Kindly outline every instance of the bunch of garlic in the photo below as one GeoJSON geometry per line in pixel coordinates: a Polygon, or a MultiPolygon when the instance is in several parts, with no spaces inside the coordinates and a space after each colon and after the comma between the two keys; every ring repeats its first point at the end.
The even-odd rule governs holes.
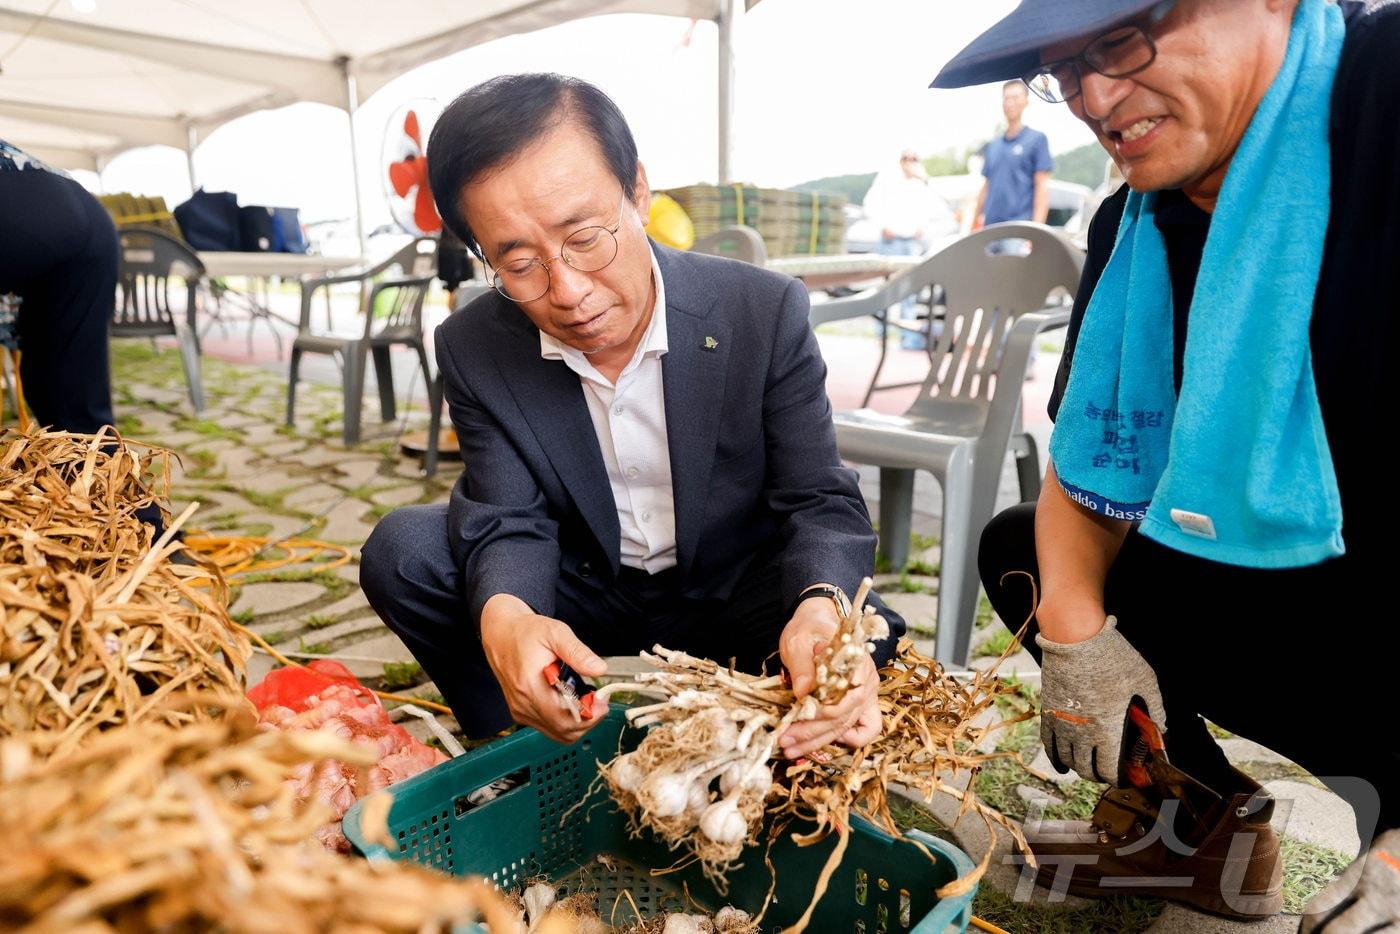
{"type": "Polygon", "coordinates": [[[674,846],[688,842],[709,869],[719,872],[739,854],[745,842],[758,830],[773,780],[772,760],[781,735],[792,723],[814,717],[820,704],[836,703],[858,679],[858,664],[873,648],[868,641],[888,637],[888,624],[864,603],[872,584],[867,577],[833,639],[818,657],[814,693],[798,701],[782,676],[756,677],[658,646],[641,656],[660,670],[639,674],[634,682],[611,685],[599,690],[599,700],[622,690],[658,697],[658,703],[629,708],[626,715],[632,724],[651,728],[636,750],[619,756],[602,768],[614,797],[640,826],[648,827],[674,846]]]}

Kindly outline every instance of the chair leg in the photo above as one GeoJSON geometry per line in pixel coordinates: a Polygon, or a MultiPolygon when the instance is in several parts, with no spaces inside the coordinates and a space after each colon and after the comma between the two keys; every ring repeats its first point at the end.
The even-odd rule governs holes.
{"type": "Polygon", "coordinates": [[[285,423],[287,427],[294,427],[295,400],[297,384],[299,376],[299,366],[302,355],[302,350],[294,346],[291,352],[290,359],[289,376],[287,396],[287,407],[285,423]]]}
{"type": "Polygon", "coordinates": [[[877,391],[879,378],[886,361],[888,349],[888,323],[891,309],[887,309],[874,315],[877,322],[879,349],[879,355],[875,369],[861,404],[861,408],[868,407],[873,393],[877,391]]]}
{"type": "Polygon", "coordinates": [[[205,408],[200,357],[193,330],[182,326],[177,333],[182,361],[191,401],[196,415],[202,414],[205,408]]]}
{"type": "Polygon", "coordinates": [[[429,396],[429,401],[431,404],[432,394],[434,384],[425,347],[421,339],[417,339],[412,345],[417,353],[425,387],[429,396]]]}
{"type": "Polygon", "coordinates": [[[915,472],[911,469],[880,467],[879,538],[879,554],[887,560],[890,568],[896,572],[901,571],[908,562],[912,519],[914,480],[915,472]]]}
{"type": "Polygon", "coordinates": [[[943,489],[943,509],[938,602],[938,618],[935,636],[935,658],[946,665],[966,666],[975,617],[979,583],[976,553],[980,528],[974,529],[974,482],[969,451],[955,454],[940,479],[943,489]]]}
{"type": "Polygon", "coordinates": [[[394,420],[396,416],[396,407],[390,345],[373,345],[372,356],[378,391],[382,420],[386,422],[394,420]]]}
{"type": "Polygon", "coordinates": [[[439,373],[429,384],[428,400],[430,412],[430,418],[428,430],[427,446],[425,451],[423,468],[425,477],[433,477],[437,470],[439,455],[439,437],[441,429],[441,410],[445,388],[444,377],[439,373]]]}
{"type": "Polygon", "coordinates": [[[343,443],[348,447],[358,444],[360,438],[363,385],[368,348],[360,342],[347,347],[344,356],[344,364],[342,369],[343,391],[343,443]]]}
{"type": "Polygon", "coordinates": [[[1042,478],[1037,442],[1028,432],[1013,440],[1013,447],[1023,447],[1024,451],[1016,451],[1016,466],[1022,502],[1035,502],[1040,495],[1042,478]]]}

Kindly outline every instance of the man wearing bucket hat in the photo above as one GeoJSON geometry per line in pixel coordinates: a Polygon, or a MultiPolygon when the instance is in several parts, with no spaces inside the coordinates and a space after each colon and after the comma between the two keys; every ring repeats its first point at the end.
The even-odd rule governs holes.
{"type": "Polygon", "coordinates": [[[1029,822],[1026,835],[1041,863],[1040,880],[1085,896],[1129,892],[1169,898],[1233,917],[1262,917],[1282,907],[1278,843],[1270,821],[1286,809],[1228,761],[1202,718],[1264,744],[1316,774],[1354,807],[1363,854],[1308,907],[1302,929],[1329,933],[1400,929],[1400,754],[1392,740],[1393,686],[1342,664],[1337,650],[1350,645],[1386,665],[1398,656],[1388,590],[1389,517],[1370,497],[1390,487],[1390,466],[1376,456],[1374,414],[1393,391],[1387,375],[1400,275],[1400,5],[1296,0],[1024,0],[1019,7],[953,58],[932,86],[956,87],[1021,77],[1040,98],[1065,103],[1096,135],[1128,182],[1097,214],[1050,410],[1056,424],[1042,497],[998,515],[983,534],[980,561],[983,583],[1003,620],[1023,619],[1033,596],[1013,570],[1030,571],[1040,587],[1034,647],[1043,669],[1042,738],[1055,765],[1110,784],[1089,822],[1029,822]],[[1129,712],[1136,701],[1166,733],[1165,755],[1137,737],[1153,732],[1129,712]]]}

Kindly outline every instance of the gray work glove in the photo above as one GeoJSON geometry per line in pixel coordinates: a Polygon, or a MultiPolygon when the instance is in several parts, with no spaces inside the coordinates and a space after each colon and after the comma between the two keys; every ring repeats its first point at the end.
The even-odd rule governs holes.
{"type": "Polygon", "coordinates": [[[1042,651],[1041,738],[1050,761],[1063,772],[1068,767],[1087,779],[1120,784],[1120,753],[1129,706],[1135,697],[1142,699],[1151,718],[1165,731],[1166,718],[1155,673],[1135,648],[1118,632],[1116,618],[1109,615],[1102,630],[1090,639],[1070,644],[1051,642],[1038,633],[1036,640],[1042,651]]]}
{"type": "Polygon", "coordinates": [[[1299,928],[1301,934],[1357,934],[1376,931],[1400,931],[1400,828],[1383,832],[1374,840],[1367,854],[1357,858],[1339,877],[1322,890],[1309,902],[1299,928]]]}

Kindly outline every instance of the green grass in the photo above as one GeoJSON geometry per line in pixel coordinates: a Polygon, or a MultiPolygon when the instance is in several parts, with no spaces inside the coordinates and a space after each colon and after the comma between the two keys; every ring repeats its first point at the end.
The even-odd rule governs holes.
{"type": "Polygon", "coordinates": [[[429,703],[433,703],[446,706],[445,698],[439,693],[435,691],[429,691],[418,695],[422,700],[429,703]]]}
{"type": "Polygon", "coordinates": [[[1327,786],[1302,767],[1292,762],[1262,762],[1252,761],[1233,763],[1236,767],[1260,783],[1281,779],[1303,783],[1325,791],[1327,786]]]}
{"type": "Polygon", "coordinates": [[[276,645],[286,641],[290,634],[286,631],[279,631],[261,633],[262,638],[270,645],[276,645]]]}
{"type": "Polygon", "coordinates": [[[233,429],[229,429],[210,419],[179,418],[174,424],[174,428],[179,431],[191,431],[207,438],[237,441],[242,441],[242,433],[233,429]]]}
{"type": "MultiPolygon", "coordinates": [[[[215,453],[204,449],[194,449],[183,452],[182,461],[186,466],[186,475],[191,479],[204,479],[214,476],[214,471],[218,466],[218,458],[215,453]]],[[[219,476],[225,475],[226,471],[219,471],[219,476]]]]}
{"type": "Polygon", "coordinates": [[[140,437],[146,434],[149,430],[139,417],[129,414],[117,415],[115,428],[126,438],[140,437]]]}
{"type": "Polygon", "coordinates": [[[926,586],[921,582],[913,579],[907,571],[902,573],[898,583],[898,588],[901,593],[922,593],[926,592],[926,586]]]}
{"type": "Polygon", "coordinates": [[[332,650],[331,644],[327,642],[316,642],[308,643],[302,640],[299,643],[298,651],[302,653],[320,655],[328,655],[332,650]]]}
{"type": "Polygon", "coordinates": [[[1222,728],[1211,722],[1207,721],[1206,725],[1210,735],[1218,739],[1228,739],[1232,738],[1236,735],[1222,728]]]}
{"type": "Polygon", "coordinates": [[[247,608],[234,613],[230,613],[230,619],[237,623],[244,625],[248,625],[253,622],[255,614],[251,608],[247,608]]]}
{"type": "Polygon", "coordinates": [[[910,540],[911,550],[916,552],[920,551],[924,551],[939,544],[939,540],[935,537],[915,532],[911,533],[910,540]]]}
{"type": "Polygon", "coordinates": [[[975,620],[975,624],[977,629],[983,628],[994,620],[996,616],[995,612],[986,594],[979,592],[979,597],[975,620]]]}
{"type": "Polygon", "coordinates": [[[1020,650],[1020,644],[1016,641],[1013,633],[1003,627],[991,635],[978,645],[974,654],[978,657],[999,657],[1014,643],[1013,653],[1020,650]]]}
{"type": "Polygon", "coordinates": [[[304,625],[310,629],[322,629],[333,625],[338,621],[337,617],[324,614],[311,614],[305,618],[304,625]]]}
{"type": "MultiPolygon", "coordinates": [[[[1072,910],[1040,903],[1032,904],[1021,903],[983,883],[974,899],[972,913],[1015,934],[1049,932],[1078,933],[1085,932],[1139,932],[1147,929],[1165,909],[1165,903],[1156,900],[1127,897],[1115,897],[1095,901],[1082,908],[1072,910]]],[[[901,829],[916,829],[956,844],[957,840],[950,830],[921,804],[893,794],[890,798],[891,815],[901,829]]]]}
{"type": "Polygon", "coordinates": [[[1093,900],[1081,908],[1074,909],[1042,903],[1022,903],[983,883],[974,897],[973,914],[1013,934],[1088,934],[1092,932],[1113,932],[1117,934],[1133,934],[1147,930],[1165,910],[1166,903],[1158,900],[1121,896],[1093,900]]]}
{"type": "Polygon", "coordinates": [[[920,559],[916,559],[908,562],[905,569],[907,573],[928,577],[939,577],[941,573],[941,565],[937,563],[933,563],[920,559]]]}
{"type": "Polygon", "coordinates": [[[1284,913],[1300,914],[1311,898],[1330,882],[1350,864],[1350,858],[1333,850],[1286,837],[1281,838],[1281,851],[1284,867],[1284,913]]]}
{"type": "Polygon", "coordinates": [[[354,584],[330,570],[288,569],[248,574],[239,580],[239,584],[244,586],[255,583],[280,582],[307,582],[316,583],[326,588],[329,597],[339,597],[354,589],[354,584]]]}
{"type": "Polygon", "coordinates": [[[421,666],[416,662],[390,662],[384,664],[383,669],[382,684],[386,690],[393,691],[409,687],[417,683],[423,674],[421,666]]]}

